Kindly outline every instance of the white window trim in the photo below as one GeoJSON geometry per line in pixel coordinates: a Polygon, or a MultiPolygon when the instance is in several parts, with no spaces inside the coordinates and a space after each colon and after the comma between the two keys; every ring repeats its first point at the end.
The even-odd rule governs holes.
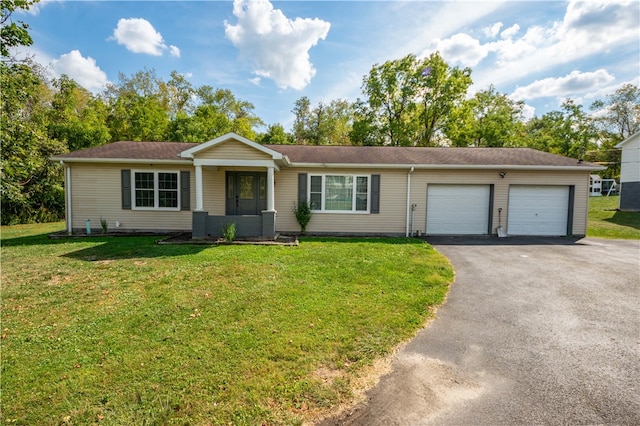
{"type": "Polygon", "coordinates": [[[352,174],[330,173],[321,174],[315,173],[313,174],[308,174],[307,191],[307,200],[311,201],[311,178],[319,176],[322,178],[321,189],[321,204],[320,209],[314,209],[312,213],[324,214],[322,213],[341,214],[369,214],[371,205],[371,174],[352,174]],[[352,210],[325,210],[325,201],[326,187],[325,189],[326,176],[339,176],[352,177],[353,184],[352,191],[352,210]],[[366,210],[356,210],[357,196],[357,177],[367,177],[367,205],[366,210]]]}
{"type": "Polygon", "coordinates": [[[138,170],[132,170],[131,177],[131,206],[132,210],[161,211],[180,211],[181,201],[181,191],[180,172],[173,170],[147,170],[142,169],[138,170]],[[138,207],[136,204],[136,192],[135,179],[136,173],[153,173],[154,177],[154,207],[138,207]],[[159,173],[169,173],[177,175],[177,207],[159,207],[159,173]]]}

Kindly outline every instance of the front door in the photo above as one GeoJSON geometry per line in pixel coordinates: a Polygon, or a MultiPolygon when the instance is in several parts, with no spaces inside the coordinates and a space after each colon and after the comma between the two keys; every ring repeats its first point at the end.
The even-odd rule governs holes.
{"type": "Polygon", "coordinates": [[[228,171],[226,174],[226,215],[259,215],[261,211],[266,210],[266,173],[254,172],[234,172],[228,171]]]}

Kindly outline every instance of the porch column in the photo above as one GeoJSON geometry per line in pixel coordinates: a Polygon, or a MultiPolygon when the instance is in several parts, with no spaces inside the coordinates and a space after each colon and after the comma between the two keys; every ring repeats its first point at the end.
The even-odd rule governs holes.
{"type": "Polygon", "coordinates": [[[195,211],[203,211],[203,194],[202,171],[202,165],[195,165],[195,184],[196,202],[195,211]]]}
{"type": "Polygon", "coordinates": [[[275,211],[275,197],[274,192],[275,188],[274,171],[274,167],[268,167],[267,170],[267,211],[275,211]]]}

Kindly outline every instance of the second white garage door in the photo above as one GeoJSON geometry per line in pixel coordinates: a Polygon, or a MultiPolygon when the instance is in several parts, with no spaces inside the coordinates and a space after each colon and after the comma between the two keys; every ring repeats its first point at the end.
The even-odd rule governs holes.
{"type": "Polygon", "coordinates": [[[427,214],[426,233],[432,235],[475,235],[488,234],[491,190],[489,185],[449,185],[429,184],[427,192],[427,214]]]}
{"type": "Polygon", "coordinates": [[[570,190],[568,186],[511,186],[509,190],[508,215],[508,224],[507,231],[509,235],[563,236],[567,234],[569,199],[570,190]]]}

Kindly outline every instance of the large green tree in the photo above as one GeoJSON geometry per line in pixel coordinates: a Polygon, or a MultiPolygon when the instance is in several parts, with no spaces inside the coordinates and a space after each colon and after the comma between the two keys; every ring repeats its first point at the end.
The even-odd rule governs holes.
{"type": "Polygon", "coordinates": [[[552,111],[545,114],[540,118],[534,118],[527,123],[525,145],[532,148],[578,159],[583,158],[585,152],[597,147],[597,132],[592,118],[584,112],[581,105],[577,104],[571,99],[567,99],[562,105],[561,111],[552,111]]]}
{"type": "Polygon", "coordinates": [[[421,60],[414,55],[408,55],[398,60],[388,61],[381,65],[375,65],[364,79],[362,89],[364,97],[356,102],[356,118],[351,135],[354,144],[371,145],[414,146],[432,146],[440,144],[447,121],[453,110],[461,104],[471,83],[471,70],[467,68],[461,69],[449,66],[437,52],[421,60]]]}
{"type": "Polygon", "coordinates": [[[594,111],[595,123],[603,133],[602,137],[619,142],[629,137],[640,129],[640,88],[632,84],[625,84],[613,93],[606,96],[604,100],[597,100],[591,105],[591,109],[594,111]]]}
{"type": "Polygon", "coordinates": [[[64,142],[70,151],[106,144],[111,138],[106,124],[107,110],[101,99],[95,97],[89,92],[67,76],[64,75],[58,79],[54,79],[53,85],[56,90],[53,95],[49,112],[49,121],[48,125],[49,137],[64,142]]]}
{"type": "Polygon", "coordinates": [[[352,105],[347,101],[342,99],[334,100],[327,104],[322,101],[312,108],[309,100],[305,95],[295,102],[293,112],[295,116],[293,127],[293,133],[295,141],[299,144],[320,145],[346,145],[350,144],[350,140],[349,135],[352,128],[354,117],[354,113],[352,105]]]}
{"type": "Polygon", "coordinates": [[[465,101],[459,106],[451,111],[445,127],[445,133],[453,146],[496,147],[517,146],[523,128],[522,115],[523,103],[511,100],[507,95],[496,91],[492,84],[488,89],[477,92],[471,99],[465,101]]]}
{"type": "Polygon", "coordinates": [[[294,144],[294,139],[293,135],[286,133],[283,126],[278,123],[271,125],[269,125],[266,132],[257,135],[256,142],[263,144],[276,144],[280,145],[285,144],[294,144]]]}
{"type": "Polygon", "coordinates": [[[119,140],[142,141],[160,141],[165,139],[169,124],[170,112],[168,101],[161,91],[162,81],[156,74],[155,70],[144,69],[128,77],[122,73],[119,74],[119,84],[110,84],[105,93],[105,102],[109,111],[107,123],[113,141],[119,140]]]}
{"type": "Polygon", "coordinates": [[[48,133],[48,109],[51,103],[52,93],[45,81],[41,68],[29,61],[11,64],[0,62],[0,90],[2,94],[0,98],[0,150],[2,154],[0,166],[1,220],[3,225],[10,224],[59,220],[64,215],[64,201],[62,167],[49,161],[50,157],[67,151],[66,145],[58,140],[49,138],[48,133]]]}
{"type": "Polygon", "coordinates": [[[416,80],[418,85],[418,97],[420,101],[419,115],[421,126],[418,144],[424,146],[434,146],[443,138],[447,124],[456,108],[460,107],[464,101],[469,87],[472,83],[470,68],[451,67],[443,59],[437,51],[417,64],[417,70],[420,74],[416,80]]]}
{"type": "Polygon", "coordinates": [[[253,113],[254,106],[249,102],[236,98],[229,89],[215,89],[211,86],[205,85],[194,90],[198,104],[192,114],[180,112],[171,120],[166,139],[176,141],[203,142],[229,132],[234,132],[249,139],[256,139],[256,133],[255,128],[264,124],[262,120],[253,113]]]}

